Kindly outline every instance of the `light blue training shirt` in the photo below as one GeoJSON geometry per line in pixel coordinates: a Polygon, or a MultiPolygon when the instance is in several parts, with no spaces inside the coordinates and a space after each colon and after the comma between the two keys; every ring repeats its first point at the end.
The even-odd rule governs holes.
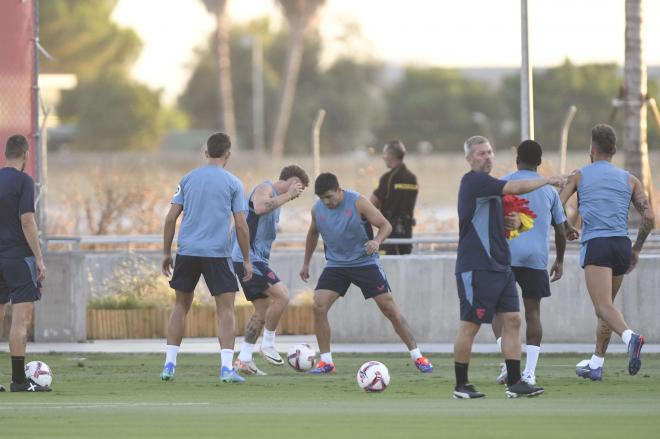
{"type": "Polygon", "coordinates": [[[356,205],[360,194],[350,190],[343,190],[343,201],[334,209],[328,208],[319,200],[314,204],[316,225],[324,243],[327,267],[352,267],[378,264],[379,260],[378,251],[368,256],[364,248],[364,244],[373,238],[373,231],[370,223],[361,217],[356,205]]]}
{"type": "Polygon", "coordinates": [[[628,212],[632,196],[632,189],[629,183],[629,173],[615,166],[609,162],[604,160],[595,162],[582,168],[577,190],[579,212],[583,220],[582,235],[582,244],[596,237],[628,237],[628,212]]]}
{"type": "Polygon", "coordinates": [[[208,165],[192,171],[182,178],[175,194],[172,199],[172,204],[178,204],[183,206],[183,217],[178,236],[177,247],[177,254],[190,256],[217,257],[227,258],[231,256],[231,249],[233,222],[233,213],[247,212],[242,183],[237,177],[220,167],[213,165],[208,165]]]}
{"type": "MultiPolygon", "coordinates": [[[[550,231],[552,225],[565,223],[566,218],[558,192],[550,186],[546,185],[529,193],[518,196],[529,200],[528,207],[537,215],[532,229],[522,233],[517,237],[508,241],[511,254],[511,266],[546,270],[548,266],[550,231]]],[[[520,170],[500,178],[505,181],[542,178],[537,172],[527,170],[520,170]]]]}
{"type": "MultiPolygon", "coordinates": [[[[268,185],[271,189],[271,195],[274,199],[278,195],[272,182],[266,181],[254,187],[247,199],[249,210],[247,217],[250,235],[250,260],[253,262],[261,262],[268,263],[272,246],[277,234],[277,229],[280,216],[280,209],[279,207],[267,213],[259,215],[255,213],[254,207],[252,199],[256,190],[263,185],[268,185]]],[[[237,238],[233,241],[232,260],[235,262],[243,262],[243,256],[238,243],[237,238]]]]}

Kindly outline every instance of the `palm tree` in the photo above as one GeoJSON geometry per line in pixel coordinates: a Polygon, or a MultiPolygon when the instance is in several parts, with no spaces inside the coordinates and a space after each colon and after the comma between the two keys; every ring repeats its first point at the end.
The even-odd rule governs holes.
{"type": "Polygon", "coordinates": [[[231,77],[231,66],[229,40],[229,18],[226,11],[228,0],[202,0],[207,10],[215,15],[217,24],[216,33],[217,60],[218,72],[218,87],[217,91],[219,116],[218,120],[218,124],[231,138],[233,142],[236,142],[236,126],[232,84],[231,77]]]}
{"type": "MultiPolygon", "coordinates": [[[[638,178],[645,186],[653,210],[653,185],[649,161],[647,138],[647,72],[643,46],[643,0],[626,0],[625,7],[626,20],[625,35],[624,97],[624,126],[623,139],[624,161],[625,168],[638,178]]],[[[638,224],[639,220],[637,215],[631,215],[631,223],[638,224]]]]}
{"type": "Polygon", "coordinates": [[[284,152],[284,144],[290,120],[293,103],[295,98],[296,88],[303,52],[305,35],[315,21],[319,9],[324,4],[326,0],[276,0],[287,20],[290,32],[290,39],[286,61],[283,85],[280,97],[278,113],[273,135],[271,149],[274,157],[281,157],[284,152]]]}

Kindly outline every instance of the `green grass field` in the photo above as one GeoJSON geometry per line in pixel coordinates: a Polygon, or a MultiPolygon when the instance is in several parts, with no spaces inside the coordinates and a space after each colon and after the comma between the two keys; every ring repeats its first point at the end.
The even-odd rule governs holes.
{"type": "MultiPolygon", "coordinates": [[[[660,427],[660,355],[646,355],[640,375],[631,378],[625,371],[627,360],[622,356],[610,356],[606,364],[605,382],[595,383],[575,378],[574,365],[583,357],[578,355],[542,355],[537,374],[538,384],[546,386],[546,393],[536,398],[509,400],[504,395],[504,388],[493,383],[499,369],[499,356],[477,356],[471,361],[470,380],[488,395],[484,400],[452,400],[453,364],[450,355],[432,356],[436,371],[429,375],[420,375],[404,355],[371,355],[336,356],[338,372],[330,376],[311,376],[295,372],[287,366],[274,368],[257,361],[271,375],[251,378],[246,384],[221,384],[217,377],[217,357],[208,355],[180,355],[176,380],[170,383],[159,382],[158,377],[162,364],[161,355],[94,355],[83,359],[70,355],[31,355],[47,362],[54,371],[54,391],[48,394],[22,394],[0,393],[0,438],[211,437],[261,438],[547,438],[657,438],[660,427]],[[390,387],[382,394],[367,394],[359,389],[355,380],[356,369],[366,360],[379,360],[388,365],[392,378],[390,387]]],[[[4,366],[0,374],[0,383],[7,385],[10,378],[4,366]]],[[[8,366],[8,358],[3,356],[1,365],[8,366]]]]}

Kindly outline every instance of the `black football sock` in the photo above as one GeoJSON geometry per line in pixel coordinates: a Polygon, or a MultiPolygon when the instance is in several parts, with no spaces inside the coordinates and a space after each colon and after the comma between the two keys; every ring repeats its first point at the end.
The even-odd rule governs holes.
{"type": "Polygon", "coordinates": [[[468,363],[461,363],[455,362],[456,387],[459,387],[463,385],[468,383],[468,363]]]}
{"type": "Polygon", "coordinates": [[[507,371],[507,382],[508,386],[515,384],[520,381],[521,377],[520,368],[520,360],[509,360],[505,360],[507,371]]]}
{"type": "Polygon", "coordinates": [[[21,384],[26,382],[25,371],[25,356],[11,356],[12,368],[12,382],[17,384],[21,384]]]}

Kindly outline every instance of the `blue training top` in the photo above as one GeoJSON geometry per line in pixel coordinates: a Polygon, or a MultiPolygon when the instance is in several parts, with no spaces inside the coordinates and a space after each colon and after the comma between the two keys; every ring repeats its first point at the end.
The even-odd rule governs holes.
{"type": "MultiPolygon", "coordinates": [[[[280,209],[279,207],[267,213],[259,215],[255,213],[254,207],[252,199],[256,190],[263,185],[270,185],[272,197],[276,197],[278,195],[272,182],[266,181],[254,187],[247,199],[249,208],[247,219],[250,235],[250,260],[253,262],[261,262],[268,263],[272,246],[277,234],[277,228],[280,216],[280,209]]],[[[237,239],[234,239],[232,253],[232,260],[235,262],[243,262],[243,256],[238,243],[237,239]]]]}
{"type": "Polygon", "coordinates": [[[208,165],[192,171],[182,178],[176,193],[172,199],[172,204],[179,204],[183,206],[183,218],[178,235],[177,254],[192,256],[230,258],[232,246],[233,213],[247,212],[247,208],[243,191],[243,186],[239,179],[223,168],[213,165],[208,165]]]}
{"type": "Polygon", "coordinates": [[[484,172],[478,172],[470,171],[464,175],[461,181],[458,198],[459,238],[455,274],[477,270],[484,270],[502,272],[509,270],[511,260],[509,248],[505,238],[502,202],[502,191],[506,181],[495,178],[484,172]]]}
{"type": "MultiPolygon", "coordinates": [[[[533,228],[508,241],[511,254],[511,266],[518,267],[526,267],[536,269],[547,269],[548,263],[550,234],[551,226],[564,223],[566,218],[558,193],[554,188],[547,185],[534,191],[518,196],[529,200],[529,207],[536,215],[533,228]]],[[[502,180],[536,179],[541,178],[537,172],[526,170],[520,170],[502,177],[502,180]]]]}
{"type": "Polygon", "coordinates": [[[615,166],[607,161],[597,161],[580,169],[581,174],[577,189],[579,212],[583,220],[582,235],[582,243],[597,237],[628,237],[628,212],[632,196],[632,190],[628,180],[629,176],[628,172],[615,166]]]}
{"type": "Polygon", "coordinates": [[[34,196],[35,188],[33,179],[27,174],[12,167],[5,167],[0,170],[0,258],[21,258],[28,257],[33,255],[23,231],[21,223],[21,215],[25,213],[35,213],[35,203],[34,196]]]}
{"type": "Polygon", "coordinates": [[[325,256],[327,263],[327,267],[352,267],[378,264],[380,255],[376,252],[371,255],[365,253],[364,244],[373,238],[373,231],[370,223],[362,218],[357,209],[356,203],[361,194],[350,190],[343,190],[343,201],[335,208],[331,209],[327,207],[319,200],[314,205],[317,228],[323,240],[325,249],[325,256]]]}

